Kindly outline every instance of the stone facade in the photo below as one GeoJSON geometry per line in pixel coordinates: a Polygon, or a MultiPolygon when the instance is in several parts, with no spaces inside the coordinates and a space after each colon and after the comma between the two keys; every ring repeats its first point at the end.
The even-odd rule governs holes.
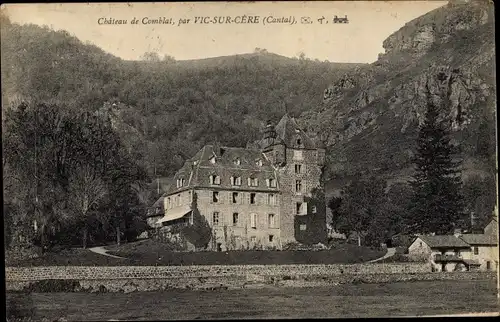
{"type": "Polygon", "coordinates": [[[216,144],[203,147],[194,157],[186,161],[184,165],[175,175],[176,186],[170,188],[162,198],[164,205],[164,216],[154,223],[150,220],[150,227],[163,226],[168,227],[181,223],[187,226],[197,224],[195,217],[209,225],[211,237],[203,249],[223,251],[237,249],[281,249],[286,244],[292,242],[311,244],[325,241],[327,237],[326,216],[326,206],[321,179],[325,153],[324,149],[310,139],[298,126],[293,118],[285,115],[276,126],[267,125],[262,139],[244,148],[221,147],[216,144]],[[200,214],[199,218],[193,215],[195,212],[200,214]]]}

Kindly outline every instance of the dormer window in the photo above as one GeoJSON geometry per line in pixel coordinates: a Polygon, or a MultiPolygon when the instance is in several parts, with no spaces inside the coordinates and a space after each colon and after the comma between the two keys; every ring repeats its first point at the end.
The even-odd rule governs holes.
{"type": "Polygon", "coordinates": [[[231,181],[231,185],[234,186],[240,186],[241,184],[241,177],[232,176],[230,179],[231,181]]]}
{"type": "Polygon", "coordinates": [[[177,188],[183,187],[185,184],[185,179],[183,178],[178,178],[177,181],[177,188]]]}
{"type": "Polygon", "coordinates": [[[256,161],[256,163],[259,167],[263,165],[262,159],[261,161],[260,159],[256,161]]]}
{"type": "Polygon", "coordinates": [[[241,160],[238,158],[237,158],[233,161],[235,165],[240,165],[241,164],[241,160]]]}
{"type": "Polygon", "coordinates": [[[296,141],[296,142],[299,147],[302,143],[301,139],[299,137],[296,141]]]}
{"type": "Polygon", "coordinates": [[[276,188],[276,180],[273,178],[269,178],[271,179],[267,179],[267,186],[272,188],[276,188]]]}
{"type": "Polygon", "coordinates": [[[248,177],[248,186],[250,186],[257,187],[258,185],[258,180],[259,179],[250,177],[249,179],[248,177]]]}
{"type": "Polygon", "coordinates": [[[212,174],[214,175],[210,175],[209,180],[210,180],[210,184],[215,185],[220,185],[220,177],[218,175],[212,174]]]}
{"type": "Polygon", "coordinates": [[[215,164],[216,162],[216,158],[217,157],[213,156],[209,159],[210,163],[215,164]]]}

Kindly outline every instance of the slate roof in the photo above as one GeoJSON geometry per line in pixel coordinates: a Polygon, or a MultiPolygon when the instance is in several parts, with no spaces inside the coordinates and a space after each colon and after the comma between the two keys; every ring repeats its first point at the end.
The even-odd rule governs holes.
{"type": "Polygon", "coordinates": [[[307,149],[316,149],[316,145],[298,125],[293,117],[291,117],[286,113],[275,127],[277,137],[283,141],[287,147],[299,147],[297,144],[297,139],[301,139],[301,147],[307,149]]]}
{"type": "Polygon", "coordinates": [[[167,191],[168,195],[192,188],[208,188],[226,190],[234,190],[279,191],[279,179],[273,166],[263,153],[262,148],[278,144],[284,144],[290,148],[316,149],[318,145],[300,128],[293,117],[285,114],[274,128],[270,124],[266,129],[268,134],[274,129],[275,134],[252,144],[248,144],[246,148],[220,146],[216,144],[205,146],[190,159],[185,162],[183,166],[176,174],[173,179],[174,183],[167,191]],[[220,177],[221,185],[212,185],[209,178],[212,174],[220,177]],[[241,186],[231,186],[231,176],[241,177],[241,186]],[[258,187],[249,186],[246,180],[251,177],[258,180],[258,187]],[[268,187],[266,181],[271,178],[277,181],[276,187],[268,187]],[[176,183],[179,178],[185,179],[185,184],[178,188],[176,183]],[[216,163],[210,163],[211,157],[215,157],[216,163]],[[239,164],[234,163],[238,158],[239,164]],[[259,159],[262,164],[258,166],[259,159]]]}
{"type": "Polygon", "coordinates": [[[455,236],[451,235],[436,235],[432,236],[424,235],[420,235],[416,237],[424,241],[429,247],[434,248],[442,248],[446,247],[453,248],[468,248],[471,246],[461,239],[455,236]]]}
{"type": "Polygon", "coordinates": [[[166,194],[164,194],[156,200],[149,208],[148,210],[147,217],[162,216],[164,215],[164,199],[166,194]]]}
{"type": "Polygon", "coordinates": [[[287,114],[285,114],[281,119],[276,126],[272,127],[271,124],[267,126],[265,131],[269,131],[269,127],[274,128],[275,136],[271,138],[264,138],[248,145],[250,147],[255,147],[264,148],[279,144],[283,144],[289,148],[313,149],[324,148],[323,145],[313,140],[300,128],[295,119],[287,114]]]}
{"type": "Polygon", "coordinates": [[[497,245],[498,243],[496,236],[494,236],[483,234],[464,234],[459,237],[459,238],[471,245],[497,245]]]}
{"type": "Polygon", "coordinates": [[[254,190],[278,191],[279,183],[277,175],[271,163],[259,149],[252,149],[206,145],[201,150],[196,153],[194,157],[186,161],[182,168],[175,174],[174,179],[175,183],[180,178],[185,179],[185,185],[179,188],[175,184],[171,186],[167,193],[168,195],[191,188],[209,188],[227,190],[254,190]],[[241,186],[231,186],[230,176],[241,177],[241,186]],[[214,185],[210,184],[210,175],[216,175],[220,177],[220,185],[214,185]],[[258,187],[248,186],[248,180],[249,177],[258,179],[258,187]],[[274,179],[277,183],[275,188],[267,187],[266,179],[274,179]],[[209,161],[215,156],[215,163],[209,161]],[[235,164],[236,160],[239,160],[239,164],[235,164]]]}

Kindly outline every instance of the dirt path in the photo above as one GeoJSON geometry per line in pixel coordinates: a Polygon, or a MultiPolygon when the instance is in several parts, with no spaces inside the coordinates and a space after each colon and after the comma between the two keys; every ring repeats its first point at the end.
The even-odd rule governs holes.
{"type": "Polygon", "coordinates": [[[94,248],[89,248],[89,250],[95,253],[110,257],[122,259],[126,259],[126,258],[109,254],[107,254],[107,250],[103,247],[92,247],[94,248]]]}
{"type": "Polygon", "coordinates": [[[387,251],[387,253],[383,256],[379,258],[372,260],[367,263],[370,263],[377,262],[384,259],[394,256],[396,252],[396,249],[394,248],[388,248],[387,251]]]}

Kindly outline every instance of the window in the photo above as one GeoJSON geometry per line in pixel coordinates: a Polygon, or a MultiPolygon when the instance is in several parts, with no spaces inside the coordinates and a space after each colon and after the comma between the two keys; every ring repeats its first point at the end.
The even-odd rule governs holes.
{"type": "Polygon", "coordinates": [[[299,138],[297,138],[296,142],[299,147],[302,143],[301,139],[299,138]]]}
{"type": "Polygon", "coordinates": [[[474,248],[474,255],[478,255],[479,253],[479,249],[476,245],[474,248]]]}
{"type": "Polygon", "coordinates": [[[311,208],[311,211],[313,214],[317,213],[317,210],[316,206],[313,205],[311,208]]]}
{"type": "Polygon", "coordinates": [[[219,225],[219,212],[214,212],[213,215],[213,224],[214,226],[219,225]]]}
{"type": "Polygon", "coordinates": [[[260,159],[256,161],[256,163],[259,167],[263,165],[262,159],[261,161],[260,159]]]}
{"type": "Polygon", "coordinates": [[[294,150],[293,155],[293,159],[296,160],[302,160],[303,158],[302,151],[300,150],[294,150]]]}
{"type": "Polygon", "coordinates": [[[491,270],[491,263],[492,262],[488,261],[486,263],[486,268],[487,270],[491,270]]]}
{"type": "Polygon", "coordinates": [[[240,186],[241,184],[241,177],[232,176],[230,179],[231,183],[231,185],[236,186],[240,186]]]}
{"type": "Polygon", "coordinates": [[[233,161],[235,165],[240,165],[241,163],[240,159],[238,158],[237,158],[233,161]]]}
{"type": "Polygon", "coordinates": [[[237,202],[238,204],[238,200],[239,194],[237,192],[233,192],[232,195],[232,203],[236,204],[237,202]]]}
{"type": "Polygon", "coordinates": [[[272,178],[268,179],[267,180],[267,186],[273,188],[277,187],[276,186],[276,180],[272,178]]]}
{"type": "Polygon", "coordinates": [[[296,192],[301,192],[302,190],[302,184],[301,180],[296,180],[296,192]]]}
{"type": "Polygon", "coordinates": [[[215,203],[219,202],[219,192],[214,191],[213,193],[212,191],[212,201],[215,203]]]}
{"type": "Polygon", "coordinates": [[[238,225],[239,215],[238,213],[233,213],[233,226],[237,226],[238,225]]]}
{"type": "Polygon", "coordinates": [[[169,196],[167,199],[167,204],[166,208],[169,209],[171,208],[171,199],[169,196]]]}
{"type": "Polygon", "coordinates": [[[255,236],[251,236],[250,240],[252,244],[255,244],[256,242],[256,237],[255,236]]]}
{"type": "Polygon", "coordinates": [[[301,174],[302,166],[303,165],[297,164],[295,164],[295,174],[301,174]]]}
{"type": "Polygon", "coordinates": [[[258,180],[259,179],[250,177],[249,179],[248,177],[248,186],[252,186],[257,187],[258,185],[258,180]]]}
{"type": "Polygon", "coordinates": [[[422,247],[423,247],[423,243],[421,241],[419,246],[422,247]]]}
{"type": "Polygon", "coordinates": [[[255,204],[256,202],[256,193],[250,193],[250,204],[255,204]]]}
{"type": "Polygon", "coordinates": [[[302,204],[301,202],[297,202],[296,205],[296,214],[301,214],[302,210],[302,204]]]}
{"type": "Polygon", "coordinates": [[[176,200],[177,198],[177,205],[178,207],[181,203],[181,196],[182,195],[178,194],[176,200]]]}
{"type": "Polygon", "coordinates": [[[274,194],[268,194],[267,204],[269,205],[273,205],[273,206],[277,204],[276,199],[276,195],[274,194]]]}
{"type": "Polygon", "coordinates": [[[256,228],[256,214],[254,213],[253,212],[250,216],[250,225],[252,228],[256,228]]]}
{"type": "Polygon", "coordinates": [[[216,185],[220,185],[220,178],[219,176],[214,174],[209,177],[210,181],[210,184],[216,185]]]}
{"type": "Polygon", "coordinates": [[[268,227],[271,228],[275,228],[275,215],[273,214],[269,214],[268,217],[268,227]]]}
{"type": "Polygon", "coordinates": [[[178,178],[177,181],[177,188],[179,188],[185,185],[185,179],[183,178],[178,178]]]}
{"type": "Polygon", "coordinates": [[[272,243],[274,239],[274,236],[273,235],[269,235],[269,242],[271,242],[272,243]]]}
{"type": "Polygon", "coordinates": [[[306,224],[301,224],[299,227],[299,228],[301,231],[305,231],[307,229],[306,224]]]}

